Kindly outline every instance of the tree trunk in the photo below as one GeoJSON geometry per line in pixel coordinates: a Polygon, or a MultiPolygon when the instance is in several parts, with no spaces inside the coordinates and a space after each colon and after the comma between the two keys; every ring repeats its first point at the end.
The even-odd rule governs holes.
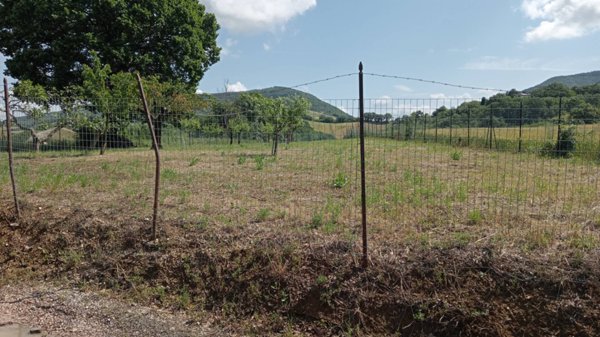
{"type": "Polygon", "coordinates": [[[237,135],[237,144],[240,145],[241,143],[241,133],[240,131],[237,135]]]}
{"type": "Polygon", "coordinates": [[[97,145],[100,139],[101,135],[101,133],[100,132],[96,132],[95,131],[93,140],[90,144],[89,150],[96,149],[97,147],[97,145]]]}
{"type": "Polygon", "coordinates": [[[40,152],[41,144],[41,143],[38,137],[37,136],[33,136],[32,139],[34,147],[36,153],[39,152],[40,152]]]}
{"type": "Polygon", "coordinates": [[[107,136],[108,132],[109,131],[105,130],[102,137],[103,138],[101,147],[100,151],[100,155],[104,155],[107,147],[107,136]]]}
{"type": "Polygon", "coordinates": [[[279,135],[277,134],[275,134],[273,138],[273,142],[272,153],[273,156],[277,156],[278,143],[279,135]]]}
{"type": "Polygon", "coordinates": [[[228,133],[230,140],[230,145],[234,144],[233,143],[234,135],[233,131],[229,131],[228,133]]]}

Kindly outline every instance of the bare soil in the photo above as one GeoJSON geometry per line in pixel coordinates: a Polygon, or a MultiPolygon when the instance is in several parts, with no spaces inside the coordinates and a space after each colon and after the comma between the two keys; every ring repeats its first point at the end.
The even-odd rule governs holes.
{"type": "Polygon", "coordinates": [[[209,321],[202,324],[189,318],[182,312],[174,313],[154,307],[141,306],[111,297],[109,292],[83,292],[79,289],[61,288],[46,284],[29,285],[19,284],[17,285],[7,285],[0,288],[0,336],[5,337],[38,336],[85,337],[141,336],[221,336],[222,332],[209,326],[209,321]]]}
{"type": "Polygon", "coordinates": [[[489,242],[451,245],[433,248],[382,237],[371,245],[369,269],[361,269],[358,244],[340,237],[300,228],[281,219],[247,224],[193,227],[181,222],[161,223],[158,242],[148,242],[150,222],[122,214],[66,208],[56,211],[43,209],[41,204],[24,204],[25,218],[17,221],[5,210],[0,215],[0,301],[0,316],[4,320],[40,325],[49,332],[62,336],[90,335],[95,336],[135,335],[136,330],[143,336],[234,335],[289,336],[386,335],[417,336],[596,336],[600,334],[600,250],[533,251],[528,254],[489,242]],[[50,317],[47,323],[34,321],[34,317],[50,317]],[[32,287],[23,286],[24,282],[33,283],[32,287]]]}

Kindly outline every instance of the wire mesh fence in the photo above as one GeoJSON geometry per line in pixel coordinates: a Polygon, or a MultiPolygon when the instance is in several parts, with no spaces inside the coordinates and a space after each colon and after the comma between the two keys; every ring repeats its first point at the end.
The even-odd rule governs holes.
{"type": "MultiPolygon", "coordinates": [[[[569,111],[567,100],[544,101],[542,105],[516,100],[510,106],[458,99],[386,99],[365,100],[366,160],[368,222],[373,234],[431,244],[435,239],[450,235],[453,243],[466,243],[497,236],[520,240],[531,247],[548,245],[555,238],[568,238],[573,245],[585,245],[598,238],[600,214],[600,129],[596,121],[569,111]]],[[[338,235],[349,241],[357,240],[360,220],[360,189],[358,99],[328,100],[327,104],[346,113],[348,122],[340,123],[315,114],[283,132],[260,118],[261,111],[241,109],[231,113],[204,96],[178,106],[149,96],[150,107],[163,158],[160,220],[200,228],[213,225],[250,226],[266,222],[279,222],[338,235]]],[[[19,198],[27,205],[52,209],[83,209],[145,219],[152,213],[153,161],[150,136],[138,100],[114,100],[92,104],[88,100],[64,98],[54,99],[21,98],[11,102],[13,113],[12,136],[19,198]]],[[[10,199],[7,161],[2,159],[2,199],[10,199]]],[[[6,153],[6,119],[2,119],[0,145],[6,153]]]]}

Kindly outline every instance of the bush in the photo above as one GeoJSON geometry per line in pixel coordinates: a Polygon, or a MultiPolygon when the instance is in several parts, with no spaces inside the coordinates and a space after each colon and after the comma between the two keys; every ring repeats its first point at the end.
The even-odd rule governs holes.
{"type": "Polygon", "coordinates": [[[545,143],[540,150],[540,154],[545,156],[567,158],[571,157],[576,148],[576,139],[575,128],[571,127],[567,129],[560,132],[558,141],[556,143],[549,141],[545,143]]]}

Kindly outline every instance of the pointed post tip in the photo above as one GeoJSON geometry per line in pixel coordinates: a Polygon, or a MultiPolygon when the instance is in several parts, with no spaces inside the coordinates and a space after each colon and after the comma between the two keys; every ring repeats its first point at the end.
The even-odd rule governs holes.
{"type": "Polygon", "coordinates": [[[359,71],[363,71],[363,66],[362,62],[359,62],[359,71]]]}

